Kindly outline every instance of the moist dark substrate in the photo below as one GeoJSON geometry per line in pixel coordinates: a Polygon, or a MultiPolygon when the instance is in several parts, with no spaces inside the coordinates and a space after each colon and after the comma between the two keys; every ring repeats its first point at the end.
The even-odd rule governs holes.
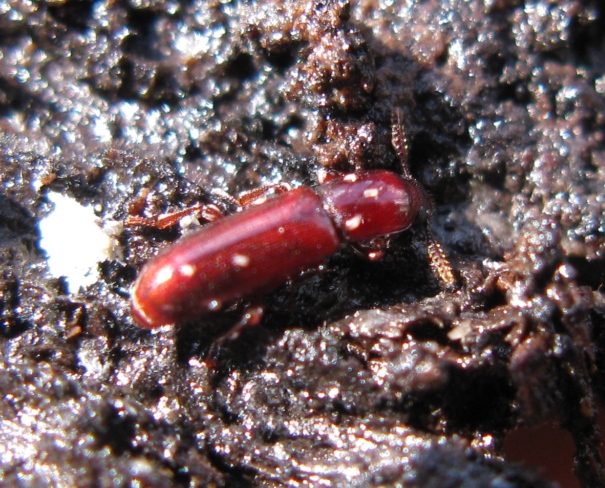
{"type": "Polygon", "coordinates": [[[533,487],[552,486],[532,470],[502,460],[505,434],[518,427],[553,422],[570,431],[576,443],[575,472],[583,488],[605,486],[595,411],[604,396],[605,154],[605,11],[597,1],[329,1],[202,2],[56,0],[45,2],[14,1],[0,3],[0,363],[0,480],[6,486],[278,486],[533,487]],[[457,291],[445,290],[430,268],[422,227],[395,236],[382,262],[370,263],[348,248],[331,258],[323,268],[266,296],[263,324],[217,346],[213,340],[239,319],[244,306],[153,333],[135,327],[128,309],[129,290],[141,265],[185,231],[178,226],[165,230],[125,226],[118,235],[123,257],[99,263],[100,279],[86,290],[70,295],[64,279],[50,276],[37,223],[51,211],[47,192],[58,192],[96,209],[101,221],[124,223],[130,215],[150,216],[213,200],[213,188],[233,194],[272,183],[314,184],[318,170],[347,171],[372,167],[399,170],[390,140],[393,109],[402,109],[412,171],[435,199],[432,231],[450,256],[462,284],[457,291]]]}

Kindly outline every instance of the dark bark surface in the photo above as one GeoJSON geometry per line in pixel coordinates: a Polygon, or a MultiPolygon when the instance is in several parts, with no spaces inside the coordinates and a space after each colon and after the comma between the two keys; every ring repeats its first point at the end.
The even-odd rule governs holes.
{"type": "Polygon", "coordinates": [[[531,471],[502,459],[503,440],[512,429],[551,421],[570,431],[576,443],[576,474],[583,488],[605,486],[595,409],[605,395],[605,298],[605,13],[600,2],[409,1],[126,2],[61,0],[44,2],[0,2],[0,387],[0,479],[8,486],[268,486],[543,487],[552,485],[531,471]],[[412,171],[436,201],[432,229],[462,280],[458,291],[445,291],[429,266],[423,228],[411,229],[393,239],[384,260],[371,264],[349,249],[336,254],[321,270],[267,295],[261,325],[217,346],[214,340],[240,319],[243,307],[151,333],[134,326],[128,307],[128,291],[143,263],[185,232],[179,225],[166,230],[120,226],[131,215],[152,216],[212,200],[214,188],[233,194],[274,183],[313,184],[318,170],[347,171],[363,168],[400,169],[391,142],[391,116],[395,108],[402,109],[412,171]],[[70,294],[64,279],[50,275],[38,224],[51,210],[50,191],[92,207],[105,227],[111,224],[122,255],[100,262],[97,281],[70,294]]]}

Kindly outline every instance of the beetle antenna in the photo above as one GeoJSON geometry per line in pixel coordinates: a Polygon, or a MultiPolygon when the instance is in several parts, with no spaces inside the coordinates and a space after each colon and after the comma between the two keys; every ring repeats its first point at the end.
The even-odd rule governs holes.
{"type": "Polygon", "coordinates": [[[420,207],[423,211],[423,217],[428,255],[431,266],[434,272],[445,285],[448,290],[455,290],[458,286],[458,279],[446,253],[440,244],[434,237],[430,227],[430,216],[433,212],[434,206],[432,199],[420,184],[413,176],[410,170],[408,158],[408,139],[402,123],[402,113],[399,108],[395,108],[392,115],[392,144],[400,160],[402,172],[402,177],[413,182],[418,189],[419,196],[421,200],[420,207]]]}
{"type": "Polygon", "coordinates": [[[395,108],[392,115],[392,144],[400,161],[403,178],[413,183],[418,190],[420,201],[420,207],[423,211],[425,220],[433,213],[434,205],[432,199],[423,187],[412,174],[410,169],[408,157],[408,141],[406,133],[403,128],[402,117],[402,112],[400,108],[395,108]]]}
{"type": "Polygon", "coordinates": [[[428,255],[431,266],[434,272],[445,285],[448,290],[452,291],[458,288],[459,282],[457,277],[446,253],[438,241],[435,239],[431,230],[429,220],[425,220],[425,231],[428,255]]]}
{"type": "Polygon", "coordinates": [[[414,180],[414,178],[411,173],[408,160],[408,141],[407,136],[403,128],[402,119],[402,113],[399,108],[395,108],[392,115],[392,144],[400,161],[402,171],[402,175],[405,179],[414,180]]]}

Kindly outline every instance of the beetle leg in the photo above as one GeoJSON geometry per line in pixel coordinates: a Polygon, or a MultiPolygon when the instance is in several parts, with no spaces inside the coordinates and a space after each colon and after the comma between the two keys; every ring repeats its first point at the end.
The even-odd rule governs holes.
{"type": "Polygon", "coordinates": [[[288,183],[283,182],[275,184],[267,185],[241,193],[238,199],[238,204],[242,207],[261,204],[265,202],[268,196],[284,193],[292,189],[288,183]]]}
{"type": "Polygon", "coordinates": [[[198,214],[203,220],[211,222],[217,220],[224,215],[217,206],[212,204],[199,204],[199,203],[181,210],[161,214],[155,217],[129,216],[124,223],[128,226],[139,226],[152,227],[161,230],[169,228],[177,224],[183,218],[190,215],[198,214]]]}
{"type": "Polygon", "coordinates": [[[257,304],[252,304],[246,307],[244,313],[238,322],[233,327],[213,341],[213,347],[219,347],[228,341],[232,341],[238,339],[243,330],[250,326],[256,326],[260,324],[264,311],[262,304],[256,303],[257,304]]]}
{"type": "Polygon", "coordinates": [[[342,173],[331,169],[322,167],[317,170],[316,175],[317,182],[321,185],[331,180],[342,176],[342,173]]]}
{"type": "Polygon", "coordinates": [[[220,202],[223,206],[227,208],[232,207],[236,208],[239,210],[242,206],[239,200],[220,188],[215,188],[210,191],[210,193],[215,200],[220,202]]]}
{"type": "Polygon", "coordinates": [[[212,196],[221,202],[226,207],[233,207],[238,210],[251,205],[258,205],[265,202],[269,194],[275,195],[283,193],[291,190],[291,186],[284,182],[276,184],[266,185],[258,188],[243,192],[237,197],[235,197],[220,189],[216,188],[211,191],[212,196]]]}
{"type": "Polygon", "coordinates": [[[388,236],[384,236],[375,238],[367,242],[361,243],[355,243],[351,244],[352,249],[358,254],[369,261],[380,261],[384,256],[385,251],[388,247],[390,242],[388,236]]]}
{"type": "MultiPolygon", "coordinates": [[[[196,215],[206,222],[213,222],[223,217],[224,213],[219,206],[213,203],[206,204],[197,203],[186,208],[149,217],[138,215],[129,215],[125,221],[125,225],[130,226],[136,226],[149,227],[162,230],[172,227],[177,224],[185,217],[192,215],[196,215]]],[[[233,197],[229,197],[226,193],[218,195],[216,190],[211,193],[222,202],[227,201],[227,205],[235,205],[239,207],[239,203],[233,197]]],[[[149,194],[149,190],[144,190],[142,197],[142,203],[139,203],[136,210],[131,210],[130,213],[137,213],[143,211],[145,206],[145,200],[149,194]]]]}
{"type": "MultiPolygon", "coordinates": [[[[125,220],[125,225],[130,226],[137,226],[150,227],[162,230],[172,227],[178,223],[184,217],[197,214],[203,220],[207,222],[213,222],[223,217],[224,213],[217,204],[204,204],[198,203],[184,209],[179,210],[162,214],[152,217],[146,217],[138,215],[131,215],[125,220]]],[[[265,202],[269,193],[274,194],[284,193],[292,189],[286,182],[273,185],[269,185],[242,193],[237,199],[221,189],[213,189],[211,192],[212,197],[227,208],[234,207],[238,210],[249,205],[257,205],[265,202]]]]}

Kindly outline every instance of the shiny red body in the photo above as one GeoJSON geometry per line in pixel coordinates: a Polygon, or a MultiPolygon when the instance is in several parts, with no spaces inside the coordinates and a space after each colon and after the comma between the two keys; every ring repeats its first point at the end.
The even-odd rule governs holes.
{"type": "Polygon", "coordinates": [[[249,206],[240,212],[211,223],[178,241],[144,267],[133,289],[131,306],[134,319],[142,327],[150,328],[194,319],[244,298],[272,290],[304,270],[319,265],[346,243],[361,243],[405,230],[414,222],[419,211],[429,204],[426,195],[416,182],[384,170],[374,170],[336,177],[315,188],[303,187],[274,196],[262,204],[249,206]]]}

